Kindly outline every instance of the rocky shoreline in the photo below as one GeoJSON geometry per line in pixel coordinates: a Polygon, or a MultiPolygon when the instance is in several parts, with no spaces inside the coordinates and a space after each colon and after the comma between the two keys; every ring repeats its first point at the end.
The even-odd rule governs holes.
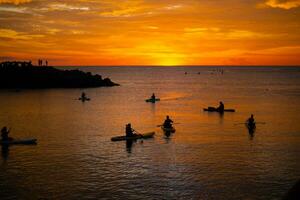
{"type": "Polygon", "coordinates": [[[85,72],[78,70],[63,70],[48,66],[35,66],[30,63],[32,62],[2,62],[0,65],[0,89],[25,89],[60,88],[79,88],[102,87],[106,87],[119,86],[119,84],[113,82],[108,78],[103,79],[101,75],[96,74],[94,75],[89,72],[85,72]]]}

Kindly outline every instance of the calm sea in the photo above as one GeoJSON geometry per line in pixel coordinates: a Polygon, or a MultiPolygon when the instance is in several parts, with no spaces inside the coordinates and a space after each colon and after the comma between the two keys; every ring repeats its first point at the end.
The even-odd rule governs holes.
{"type": "Polygon", "coordinates": [[[280,199],[300,177],[300,68],[281,67],[126,67],[87,67],[81,69],[98,73],[120,84],[120,87],[83,89],[50,89],[42,90],[0,91],[0,126],[11,126],[11,136],[18,138],[38,138],[37,146],[12,146],[2,149],[0,160],[0,199],[7,199],[215,199],[280,199]],[[124,134],[125,124],[130,122],[138,132],[156,131],[155,138],[131,143],[110,141],[110,137],[124,134]],[[167,114],[176,122],[176,132],[167,138],[157,125],[162,123],[167,114]],[[235,113],[226,113],[222,116],[216,113],[206,113],[201,110],[208,106],[217,106],[219,101],[224,101],[225,107],[237,109],[235,113]],[[242,123],[253,113],[257,122],[266,122],[258,125],[254,135],[250,135],[242,123]],[[154,104],[144,102],[153,92],[162,100],[154,104]],[[84,103],[76,100],[83,90],[92,100],[84,103]]]}

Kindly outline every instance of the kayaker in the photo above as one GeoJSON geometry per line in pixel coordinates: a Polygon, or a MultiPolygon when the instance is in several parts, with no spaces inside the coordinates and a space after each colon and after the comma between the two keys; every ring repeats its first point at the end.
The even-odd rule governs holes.
{"type": "Polygon", "coordinates": [[[134,129],[132,128],[130,123],[126,124],[126,137],[132,137],[136,135],[135,133],[134,135],[134,129]]]}
{"type": "Polygon", "coordinates": [[[173,121],[168,117],[170,116],[166,116],[166,118],[163,124],[164,127],[167,128],[172,128],[172,125],[173,121]]]}
{"type": "Polygon", "coordinates": [[[224,105],[222,101],[220,101],[219,106],[217,109],[217,111],[221,112],[222,114],[224,111],[224,105]]]}
{"type": "Polygon", "coordinates": [[[156,97],[154,93],[153,93],[151,97],[152,100],[156,100],[156,97]]]}
{"type": "Polygon", "coordinates": [[[255,128],[256,130],[256,125],[253,114],[252,113],[250,117],[246,122],[246,126],[248,129],[249,133],[251,136],[252,137],[254,136],[255,128]]]}
{"type": "Polygon", "coordinates": [[[1,130],[1,133],[2,141],[6,141],[9,140],[9,137],[8,137],[10,130],[9,131],[5,125],[1,130]]]}
{"type": "Polygon", "coordinates": [[[249,127],[255,126],[255,121],[254,116],[252,113],[249,119],[248,117],[248,120],[246,121],[249,127]]]}
{"type": "Polygon", "coordinates": [[[85,92],[82,92],[81,97],[81,99],[86,99],[86,95],[85,92]]]}

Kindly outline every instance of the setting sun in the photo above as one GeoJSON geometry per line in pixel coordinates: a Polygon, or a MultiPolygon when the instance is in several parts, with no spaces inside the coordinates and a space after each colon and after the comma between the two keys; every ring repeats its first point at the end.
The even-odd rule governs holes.
{"type": "Polygon", "coordinates": [[[167,66],[171,66],[182,65],[184,64],[184,60],[180,58],[173,55],[165,55],[165,57],[161,57],[159,60],[158,64],[156,65],[167,66]]]}

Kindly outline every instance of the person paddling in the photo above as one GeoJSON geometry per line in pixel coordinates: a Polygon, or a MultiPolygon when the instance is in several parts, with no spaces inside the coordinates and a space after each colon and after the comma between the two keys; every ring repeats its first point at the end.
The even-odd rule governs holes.
{"type": "Polygon", "coordinates": [[[126,124],[126,130],[125,128],[126,136],[127,137],[133,137],[137,135],[138,134],[133,133],[136,132],[131,126],[131,123],[127,123],[129,124],[126,124]]]}
{"type": "Polygon", "coordinates": [[[248,120],[246,122],[249,128],[254,128],[255,126],[255,121],[254,116],[252,113],[249,119],[248,117],[248,120]]]}
{"type": "Polygon", "coordinates": [[[222,101],[220,101],[219,106],[217,109],[218,112],[223,113],[224,111],[224,105],[222,101]]]}
{"type": "Polygon", "coordinates": [[[168,117],[170,116],[166,116],[166,118],[163,124],[164,127],[167,128],[172,128],[172,125],[173,121],[168,117]]]}
{"type": "Polygon", "coordinates": [[[86,95],[85,92],[82,92],[81,97],[81,99],[86,99],[86,95]]]}
{"type": "Polygon", "coordinates": [[[2,141],[8,141],[9,139],[8,135],[9,135],[10,130],[6,128],[8,127],[4,126],[1,130],[1,133],[2,141]]]}
{"type": "Polygon", "coordinates": [[[154,93],[153,93],[151,97],[152,100],[156,100],[156,97],[154,93]]]}

